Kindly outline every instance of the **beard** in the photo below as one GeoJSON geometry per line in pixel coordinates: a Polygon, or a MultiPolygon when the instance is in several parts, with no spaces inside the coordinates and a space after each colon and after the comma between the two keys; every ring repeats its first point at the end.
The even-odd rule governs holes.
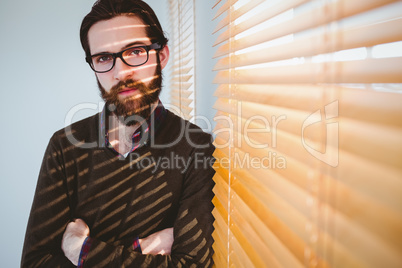
{"type": "Polygon", "coordinates": [[[161,90],[162,82],[161,65],[160,67],[159,56],[155,73],[155,78],[147,85],[139,81],[135,81],[132,79],[121,81],[116,85],[111,88],[109,92],[107,92],[97,79],[98,86],[107,109],[115,114],[120,121],[127,126],[131,126],[146,120],[150,117],[152,109],[151,104],[155,103],[158,101],[161,90]],[[136,88],[138,92],[136,95],[127,97],[121,100],[119,97],[119,92],[125,88],[136,88]]]}

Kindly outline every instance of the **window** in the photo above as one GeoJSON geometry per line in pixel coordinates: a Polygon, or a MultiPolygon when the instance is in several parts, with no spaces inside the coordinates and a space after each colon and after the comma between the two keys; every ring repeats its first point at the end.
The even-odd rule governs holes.
{"type": "Polygon", "coordinates": [[[171,68],[170,82],[171,102],[172,107],[169,107],[172,111],[193,122],[195,114],[195,102],[194,97],[196,88],[195,83],[195,29],[194,22],[195,18],[194,13],[194,0],[169,0],[171,39],[173,50],[171,54],[172,63],[171,68]]]}
{"type": "Polygon", "coordinates": [[[398,267],[402,262],[402,126],[402,2],[389,0],[229,0],[216,2],[214,8],[219,25],[214,32],[217,58],[215,83],[219,85],[215,95],[219,98],[216,103],[215,153],[216,163],[214,211],[215,220],[214,245],[216,267],[398,267]]]}

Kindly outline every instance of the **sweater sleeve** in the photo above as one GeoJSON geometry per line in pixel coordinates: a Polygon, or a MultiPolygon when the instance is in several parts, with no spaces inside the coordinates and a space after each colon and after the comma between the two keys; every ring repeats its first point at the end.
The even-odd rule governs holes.
{"type": "Polygon", "coordinates": [[[192,151],[190,163],[184,176],[183,189],[177,216],[174,223],[174,241],[172,247],[171,255],[147,255],[134,251],[131,247],[115,246],[96,239],[92,239],[92,245],[84,262],[82,267],[211,267],[213,263],[212,260],[213,251],[212,247],[213,241],[212,235],[213,229],[213,217],[211,213],[213,208],[212,200],[213,196],[212,190],[214,183],[212,179],[214,172],[212,165],[214,160],[212,156],[214,148],[211,143],[207,148],[196,148],[192,151]]]}
{"type": "Polygon", "coordinates": [[[54,136],[50,141],[45,153],[40,171],[39,176],[26,231],[21,262],[21,267],[75,267],[65,256],[61,248],[61,242],[64,231],[67,224],[71,218],[71,211],[68,196],[66,189],[66,179],[63,171],[62,156],[62,151],[56,149],[54,136]]]}

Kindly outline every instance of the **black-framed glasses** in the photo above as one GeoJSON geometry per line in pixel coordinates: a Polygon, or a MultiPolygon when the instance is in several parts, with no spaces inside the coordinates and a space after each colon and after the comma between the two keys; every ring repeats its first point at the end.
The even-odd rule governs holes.
{"type": "Polygon", "coordinates": [[[118,57],[127,65],[133,67],[139,66],[144,64],[148,61],[149,57],[149,51],[153,49],[158,50],[163,47],[158,43],[154,43],[148,46],[137,46],[128,48],[116,53],[100,53],[96,54],[86,57],[86,60],[92,69],[94,71],[98,73],[104,73],[112,70],[118,57]]]}

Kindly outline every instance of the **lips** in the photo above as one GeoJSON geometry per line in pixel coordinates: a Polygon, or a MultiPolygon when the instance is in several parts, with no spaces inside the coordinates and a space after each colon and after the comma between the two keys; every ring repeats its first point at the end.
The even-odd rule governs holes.
{"type": "Polygon", "coordinates": [[[125,88],[121,90],[121,92],[120,90],[118,94],[124,95],[131,94],[137,91],[137,89],[135,88],[125,88]]]}

